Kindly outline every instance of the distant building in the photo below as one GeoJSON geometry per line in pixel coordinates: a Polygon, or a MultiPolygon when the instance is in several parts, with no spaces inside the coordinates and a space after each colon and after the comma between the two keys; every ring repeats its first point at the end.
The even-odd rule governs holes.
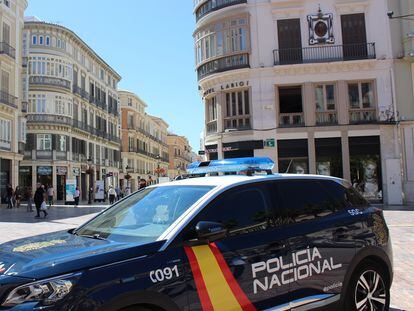
{"type": "Polygon", "coordinates": [[[54,187],[57,200],[65,200],[65,185],[67,179],[75,179],[81,191],[81,199],[87,199],[90,187],[95,189],[97,179],[103,181],[107,189],[109,185],[115,186],[119,183],[120,144],[118,92],[117,87],[121,78],[119,74],[104,61],[99,55],[71,30],[59,25],[38,21],[34,18],[28,18],[24,24],[23,39],[23,105],[27,120],[27,139],[23,160],[20,164],[20,185],[24,187],[35,187],[36,182],[54,187]]]}
{"type": "Polygon", "coordinates": [[[26,137],[26,121],[22,114],[21,91],[21,79],[20,75],[22,63],[22,34],[24,19],[24,12],[28,4],[26,0],[17,0],[13,1],[0,1],[0,25],[1,29],[0,52],[0,141],[0,200],[4,197],[7,185],[10,184],[15,188],[19,183],[18,169],[19,163],[23,158],[22,154],[26,137]]]}
{"type": "Polygon", "coordinates": [[[145,112],[148,105],[135,94],[127,91],[119,91],[122,120],[121,124],[122,128],[122,163],[121,186],[123,188],[130,187],[131,191],[137,191],[140,178],[147,180],[152,180],[156,182],[158,177],[167,176],[169,163],[167,139],[167,134],[168,124],[160,118],[149,115],[145,112]]]}
{"type": "Polygon", "coordinates": [[[169,150],[169,164],[168,175],[170,178],[174,178],[182,174],[186,174],[186,167],[192,162],[191,155],[191,147],[189,144],[188,139],[184,136],[180,136],[175,134],[169,133],[167,138],[167,142],[169,150]]]}
{"type": "MultiPolygon", "coordinates": [[[[371,201],[398,204],[402,202],[401,159],[396,121],[394,62],[393,46],[390,33],[390,22],[386,14],[390,0],[345,1],[329,0],[323,2],[314,0],[290,1],[232,0],[228,1],[196,0],[194,9],[196,28],[194,32],[196,63],[199,87],[205,106],[205,151],[210,159],[256,156],[267,156],[275,160],[277,172],[327,174],[348,179],[371,201]]],[[[401,32],[396,37],[401,38],[401,32]]]]}

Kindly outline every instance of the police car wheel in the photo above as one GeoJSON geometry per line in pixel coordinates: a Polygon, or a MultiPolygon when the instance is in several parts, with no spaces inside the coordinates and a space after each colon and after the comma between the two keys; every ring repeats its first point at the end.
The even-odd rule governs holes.
{"type": "Polygon", "coordinates": [[[351,279],[347,297],[345,301],[346,305],[346,310],[369,311],[384,311],[389,309],[390,301],[390,288],[388,279],[382,267],[373,261],[365,261],[354,273],[351,279]]]}

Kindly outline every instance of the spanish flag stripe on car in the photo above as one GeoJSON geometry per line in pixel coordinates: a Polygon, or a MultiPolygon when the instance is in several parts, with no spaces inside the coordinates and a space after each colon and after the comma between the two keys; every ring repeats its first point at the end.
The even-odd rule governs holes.
{"type": "Polygon", "coordinates": [[[221,310],[225,311],[236,310],[251,311],[256,310],[236,281],[230,269],[224,259],[221,253],[215,244],[191,247],[185,248],[190,264],[203,310],[221,310]]]}

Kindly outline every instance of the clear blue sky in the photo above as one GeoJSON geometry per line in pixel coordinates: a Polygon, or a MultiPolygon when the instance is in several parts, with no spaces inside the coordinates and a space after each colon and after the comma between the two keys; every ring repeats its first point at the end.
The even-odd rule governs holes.
{"type": "Polygon", "coordinates": [[[196,74],[194,70],[193,33],[195,22],[192,12],[192,0],[33,0],[29,0],[29,5],[25,13],[26,16],[36,16],[42,20],[48,22],[58,23],[74,31],[110,65],[123,77],[119,88],[129,90],[139,95],[148,105],[147,113],[163,118],[170,126],[169,130],[179,135],[186,135],[195,151],[199,150],[199,138],[203,125],[204,114],[201,100],[198,94],[196,74]]]}

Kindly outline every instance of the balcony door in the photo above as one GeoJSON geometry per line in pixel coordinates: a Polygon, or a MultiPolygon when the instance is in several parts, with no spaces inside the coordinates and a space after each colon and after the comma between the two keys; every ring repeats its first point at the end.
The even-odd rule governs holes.
{"type": "Polygon", "coordinates": [[[283,20],[277,20],[278,33],[279,55],[279,60],[280,64],[291,64],[302,63],[302,45],[301,36],[300,19],[287,19],[283,20]]]}
{"type": "Polygon", "coordinates": [[[343,52],[344,60],[363,59],[368,57],[367,43],[366,32],[365,17],[364,13],[355,14],[341,15],[341,22],[343,45],[343,52]]]}

